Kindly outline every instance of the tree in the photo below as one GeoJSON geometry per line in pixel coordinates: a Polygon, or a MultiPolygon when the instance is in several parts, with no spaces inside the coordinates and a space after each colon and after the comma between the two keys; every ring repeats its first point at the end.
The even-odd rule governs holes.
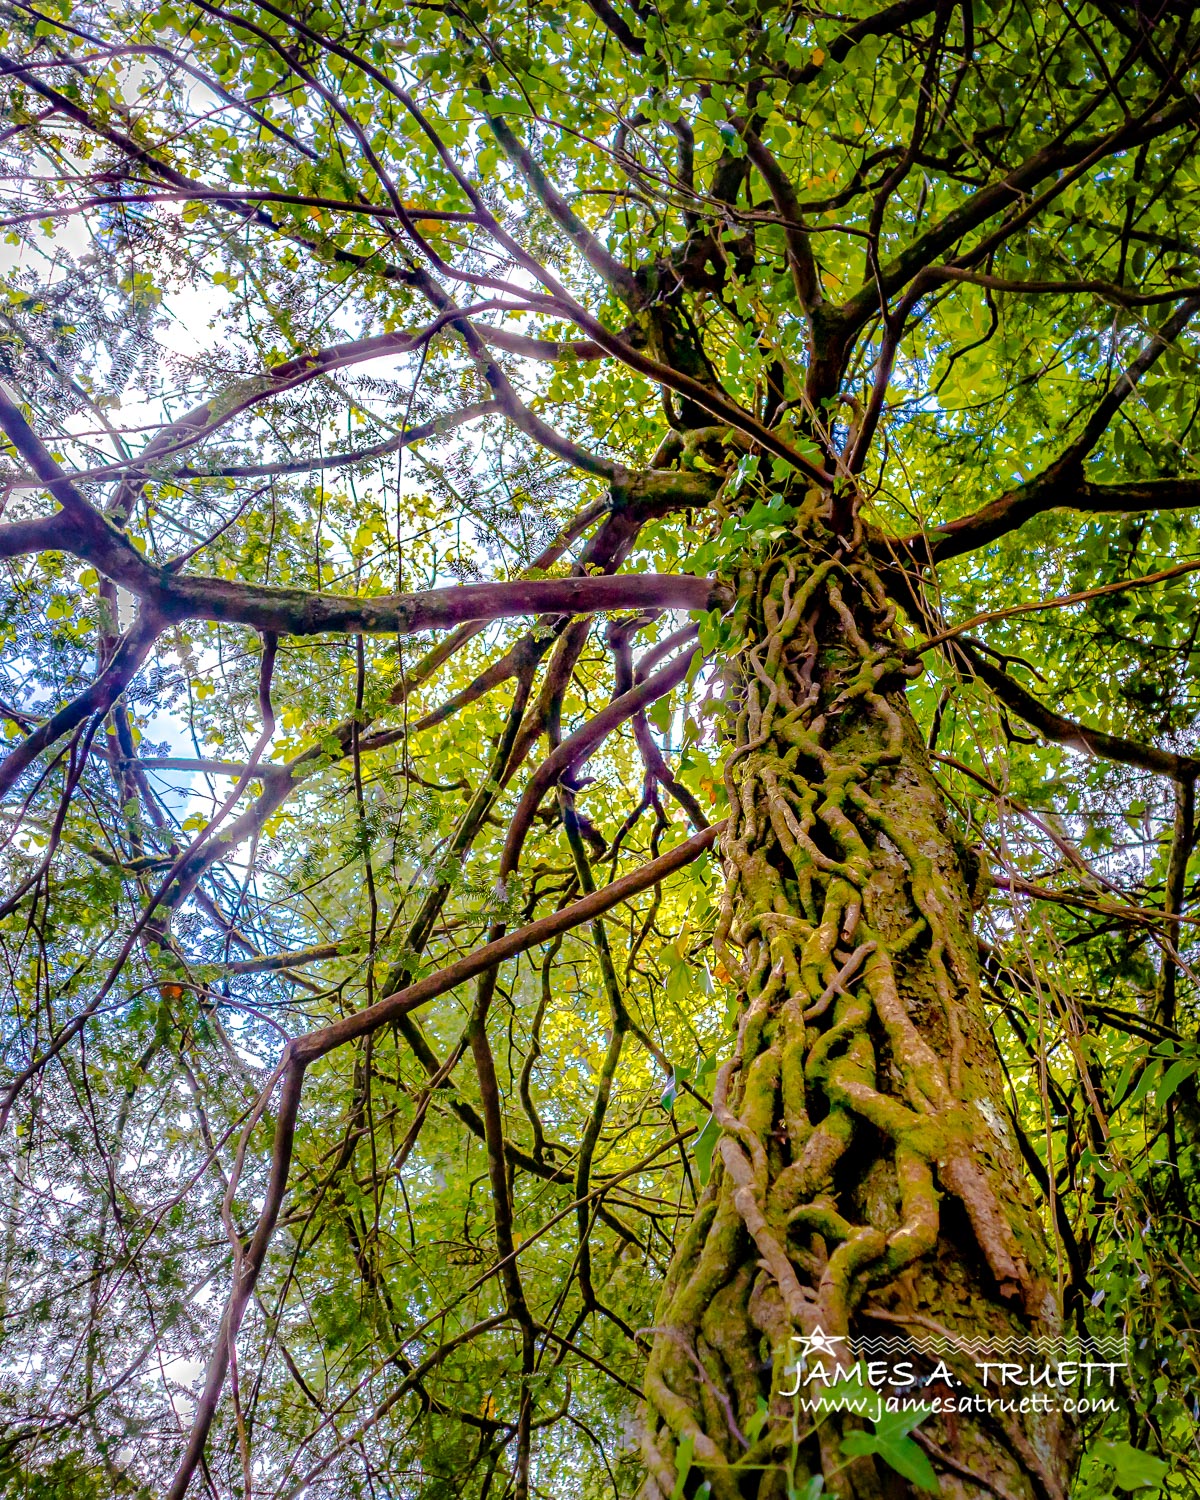
{"type": "Polygon", "coordinates": [[[1194,1493],[1197,1051],[1193,970],[1196,702],[1197,102],[1200,29],[1191,7],[849,0],[844,9],[746,3],[115,4],[5,4],[4,603],[5,1276],[2,1471],[13,1494],[600,1495],[671,1497],[1109,1496],[1116,1488],[1194,1493]],[[986,1408],[988,1360],[1072,1348],[1109,1350],[1116,1400],[1094,1403],[1080,1364],[1053,1399],[986,1408]],[[883,1348],[910,1361],[919,1411],[801,1406],[801,1379],[883,1348]]]}

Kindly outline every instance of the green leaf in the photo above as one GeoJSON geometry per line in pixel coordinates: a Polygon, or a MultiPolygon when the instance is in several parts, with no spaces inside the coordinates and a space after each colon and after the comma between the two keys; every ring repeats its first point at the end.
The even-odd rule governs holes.
{"type": "Polygon", "coordinates": [[[883,1460],[887,1465],[922,1489],[936,1494],[939,1488],[937,1478],[927,1455],[908,1435],[933,1412],[930,1406],[919,1406],[911,1409],[892,1412],[882,1410],[873,1421],[873,1432],[854,1431],[843,1437],[841,1445],[842,1451],[850,1457],[874,1455],[883,1460]]]}
{"type": "Polygon", "coordinates": [[[1114,1481],[1119,1488],[1126,1490],[1141,1488],[1160,1488],[1169,1471],[1169,1465],[1163,1460],[1124,1441],[1103,1440],[1094,1445],[1091,1453],[1103,1463],[1114,1470],[1114,1481]]]}
{"type": "Polygon", "coordinates": [[[875,1435],[883,1439],[890,1440],[902,1437],[906,1437],[933,1413],[933,1408],[929,1406],[920,1406],[906,1411],[888,1412],[884,1410],[874,1422],[875,1435]]]}
{"type": "Polygon", "coordinates": [[[671,729],[674,713],[671,694],[666,694],[655,703],[647,712],[648,718],[663,735],[669,735],[671,729]]]}
{"type": "Polygon", "coordinates": [[[1198,1062],[1194,1059],[1189,1058],[1176,1061],[1167,1071],[1161,1083],[1155,1091],[1155,1107],[1161,1109],[1183,1081],[1197,1072],[1198,1062]]]}
{"type": "Polygon", "coordinates": [[[683,1500],[686,1482],[692,1466],[694,1446],[694,1439],[688,1434],[680,1442],[676,1451],[676,1479],[670,1500],[683,1500]]]}
{"type": "Polygon", "coordinates": [[[787,1492],[788,1500],[819,1500],[824,1493],[824,1478],[820,1475],[815,1475],[810,1478],[802,1488],[796,1488],[789,1483],[787,1492]]]}
{"type": "Polygon", "coordinates": [[[760,1395],[756,1402],[756,1408],[745,1425],[745,1434],[749,1442],[753,1445],[760,1436],[769,1416],[769,1405],[760,1395]]]}
{"type": "Polygon", "coordinates": [[[692,1154],[696,1163],[701,1183],[707,1184],[711,1171],[713,1153],[720,1135],[720,1127],[711,1113],[701,1130],[692,1143],[692,1154]]]}
{"type": "Polygon", "coordinates": [[[696,987],[696,977],[690,965],[686,960],[680,959],[672,964],[668,974],[665,988],[668,1002],[674,1007],[681,1008],[696,987]]]}
{"type": "Polygon", "coordinates": [[[928,1457],[922,1449],[908,1437],[885,1438],[864,1432],[852,1432],[842,1439],[841,1450],[850,1457],[875,1455],[880,1458],[890,1467],[922,1489],[936,1494],[939,1488],[936,1475],[928,1457]]]}
{"type": "Polygon", "coordinates": [[[673,1066],[670,1078],[659,1099],[660,1107],[669,1113],[673,1110],[679,1087],[680,1079],[679,1070],[673,1066]]]}

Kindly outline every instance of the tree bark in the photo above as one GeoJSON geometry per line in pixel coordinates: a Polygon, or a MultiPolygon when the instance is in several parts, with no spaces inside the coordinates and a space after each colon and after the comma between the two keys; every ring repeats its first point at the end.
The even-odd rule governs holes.
{"type": "MultiPolygon", "coordinates": [[[[920,1377],[933,1373],[927,1335],[935,1329],[952,1380],[897,1394],[930,1398],[980,1389],[974,1361],[1019,1339],[1055,1339],[1060,1320],[1040,1218],[1028,1193],[1008,1118],[998,1054],[981,1001],[972,923],[973,857],[955,835],[904,696],[911,675],[891,605],[860,541],[836,536],[813,490],[790,537],[739,583],[738,631],[726,672],[728,822],[721,841],[727,887],[715,939],[718,959],[742,990],[737,1044],[716,1078],[713,1111],[721,1130],[713,1171],[665,1280],[646,1379],[642,1443],[649,1500],[672,1495],[690,1454],[693,1467],[679,1492],[725,1500],[787,1500],[820,1492],[860,1500],[922,1493],[876,1457],[847,1458],[840,1442],[862,1419],[805,1416],[794,1401],[799,1337],[834,1336],[843,1366],[861,1359],[909,1359],[920,1377]]],[[[1074,1443],[1057,1412],[988,1417],[955,1413],[926,1419],[919,1438],[939,1463],[942,1496],[1063,1500],[1074,1443]]]]}

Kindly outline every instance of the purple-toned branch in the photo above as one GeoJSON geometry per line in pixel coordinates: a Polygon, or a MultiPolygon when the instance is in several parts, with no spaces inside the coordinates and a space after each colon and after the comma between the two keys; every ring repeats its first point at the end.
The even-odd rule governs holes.
{"type": "Polygon", "coordinates": [[[653,861],[569,905],[481,947],[473,953],[362,1010],[288,1043],[270,1088],[281,1085],[270,1173],[262,1209],[250,1244],[242,1254],[210,1360],[186,1448],[165,1500],[183,1500],[201,1459],[229,1367],[231,1349],[261,1271],[286,1191],[305,1072],[313,1062],[342,1046],[372,1032],[502,962],[588,922],[690,863],[711,847],[724,827],[724,822],[713,825],[653,861]]]}

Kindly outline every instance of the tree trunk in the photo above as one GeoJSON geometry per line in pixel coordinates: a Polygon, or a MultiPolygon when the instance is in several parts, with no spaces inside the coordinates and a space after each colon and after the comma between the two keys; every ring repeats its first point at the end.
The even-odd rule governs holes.
{"type": "MultiPolygon", "coordinates": [[[[904,693],[914,669],[905,658],[890,605],[856,525],[853,545],[834,535],[813,494],[787,542],[740,582],[738,632],[726,673],[728,825],[722,841],[727,886],[715,940],[718,959],[741,986],[742,1011],[735,1051],[716,1076],[713,1110],[721,1131],[713,1172],[667,1274],[648,1368],[643,1442],[647,1497],[670,1496],[692,1460],[680,1493],[726,1500],[785,1500],[824,1492],[854,1500],[922,1492],[876,1456],[847,1457],[840,1441],[865,1421],[845,1413],[817,1420],[786,1394],[819,1395],[823,1384],[803,1384],[796,1358],[818,1329],[837,1340],[836,1364],[908,1359],[926,1379],[943,1358],[941,1379],[890,1395],[931,1398],[980,1390],[975,1360],[999,1358],[1019,1340],[1056,1338],[1060,1321],[1046,1246],[1011,1134],[997,1051],[980,998],[968,852],[955,836],[904,693]]],[[[1073,1440],[1057,1412],[980,1416],[955,1413],[927,1418],[918,1439],[939,1463],[942,1496],[1065,1497],[1073,1440]]]]}

